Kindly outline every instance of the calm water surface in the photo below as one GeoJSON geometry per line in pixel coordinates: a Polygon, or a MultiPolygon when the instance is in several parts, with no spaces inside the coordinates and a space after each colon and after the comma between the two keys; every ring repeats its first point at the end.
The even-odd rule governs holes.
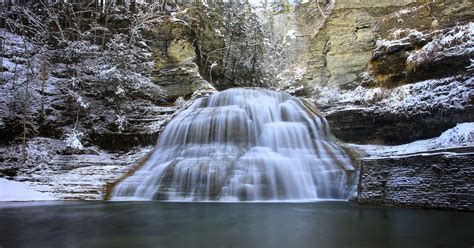
{"type": "Polygon", "coordinates": [[[172,203],[150,202],[92,202],[88,203],[64,203],[46,204],[30,203],[12,204],[0,203],[0,248],[21,247],[204,247],[287,247],[293,248],[311,247],[474,247],[474,213],[408,209],[371,208],[358,206],[343,202],[234,204],[228,203],[172,203]]]}

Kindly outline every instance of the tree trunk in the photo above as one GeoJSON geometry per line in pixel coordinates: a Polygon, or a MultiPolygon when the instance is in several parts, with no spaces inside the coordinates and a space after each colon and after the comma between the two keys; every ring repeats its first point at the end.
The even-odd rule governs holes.
{"type": "Polygon", "coordinates": [[[45,102],[45,88],[46,80],[42,80],[41,93],[41,115],[44,119],[45,117],[45,106],[44,108],[45,102]]]}
{"type": "MultiPolygon", "coordinates": [[[[4,31],[2,28],[2,33],[0,35],[0,54],[0,74],[4,75],[3,74],[3,63],[4,45],[3,47],[5,37],[4,35],[4,31]]],[[[3,80],[4,77],[1,78],[0,84],[2,84],[4,83],[3,80]]],[[[2,20],[2,27],[4,27],[3,22],[2,20]]]]}
{"type": "MultiPolygon", "coordinates": [[[[108,17],[107,13],[108,7],[107,5],[104,10],[102,11],[104,11],[104,15],[105,21],[104,28],[107,29],[108,21],[108,17]]],[[[104,29],[102,37],[102,49],[105,49],[106,39],[106,32],[104,29]]]]}

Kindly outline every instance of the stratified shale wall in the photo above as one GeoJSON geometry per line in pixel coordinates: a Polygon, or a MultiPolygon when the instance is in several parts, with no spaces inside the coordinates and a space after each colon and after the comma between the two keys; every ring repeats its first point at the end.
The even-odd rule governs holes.
{"type": "Polygon", "coordinates": [[[359,189],[357,201],[362,204],[385,206],[435,208],[441,209],[474,210],[474,153],[455,153],[443,152],[445,153],[427,154],[423,154],[401,157],[393,157],[365,159],[361,161],[361,171],[359,185],[359,189]]]}

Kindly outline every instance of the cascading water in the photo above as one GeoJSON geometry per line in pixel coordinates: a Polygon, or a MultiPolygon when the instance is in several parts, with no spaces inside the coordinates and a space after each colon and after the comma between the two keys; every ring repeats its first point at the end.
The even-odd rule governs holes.
{"type": "Polygon", "coordinates": [[[318,114],[311,104],[286,93],[260,89],[230,89],[204,98],[198,99],[187,109],[178,114],[166,127],[162,133],[155,151],[140,169],[117,185],[112,194],[112,200],[158,200],[181,201],[306,201],[324,199],[347,199],[355,193],[354,168],[347,153],[329,137],[329,129],[326,120],[318,114]]]}

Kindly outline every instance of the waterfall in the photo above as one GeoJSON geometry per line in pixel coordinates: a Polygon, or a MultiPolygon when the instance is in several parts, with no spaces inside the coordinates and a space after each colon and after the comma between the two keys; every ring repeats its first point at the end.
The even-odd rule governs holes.
{"type": "Polygon", "coordinates": [[[112,200],[153,200],[186,201],[305,201],[328,199],[347,199],[355,193],[354,170],[350,157],[330,136],[328,123],[315,109],[311,103],[282,92],[259,89],[242,89],[238,88],[224,91],[197,100],[187,109],[178,114],[164,129],[159,139],[157,148],[140,169],[117,185],[112,193],[112,200]]]}

